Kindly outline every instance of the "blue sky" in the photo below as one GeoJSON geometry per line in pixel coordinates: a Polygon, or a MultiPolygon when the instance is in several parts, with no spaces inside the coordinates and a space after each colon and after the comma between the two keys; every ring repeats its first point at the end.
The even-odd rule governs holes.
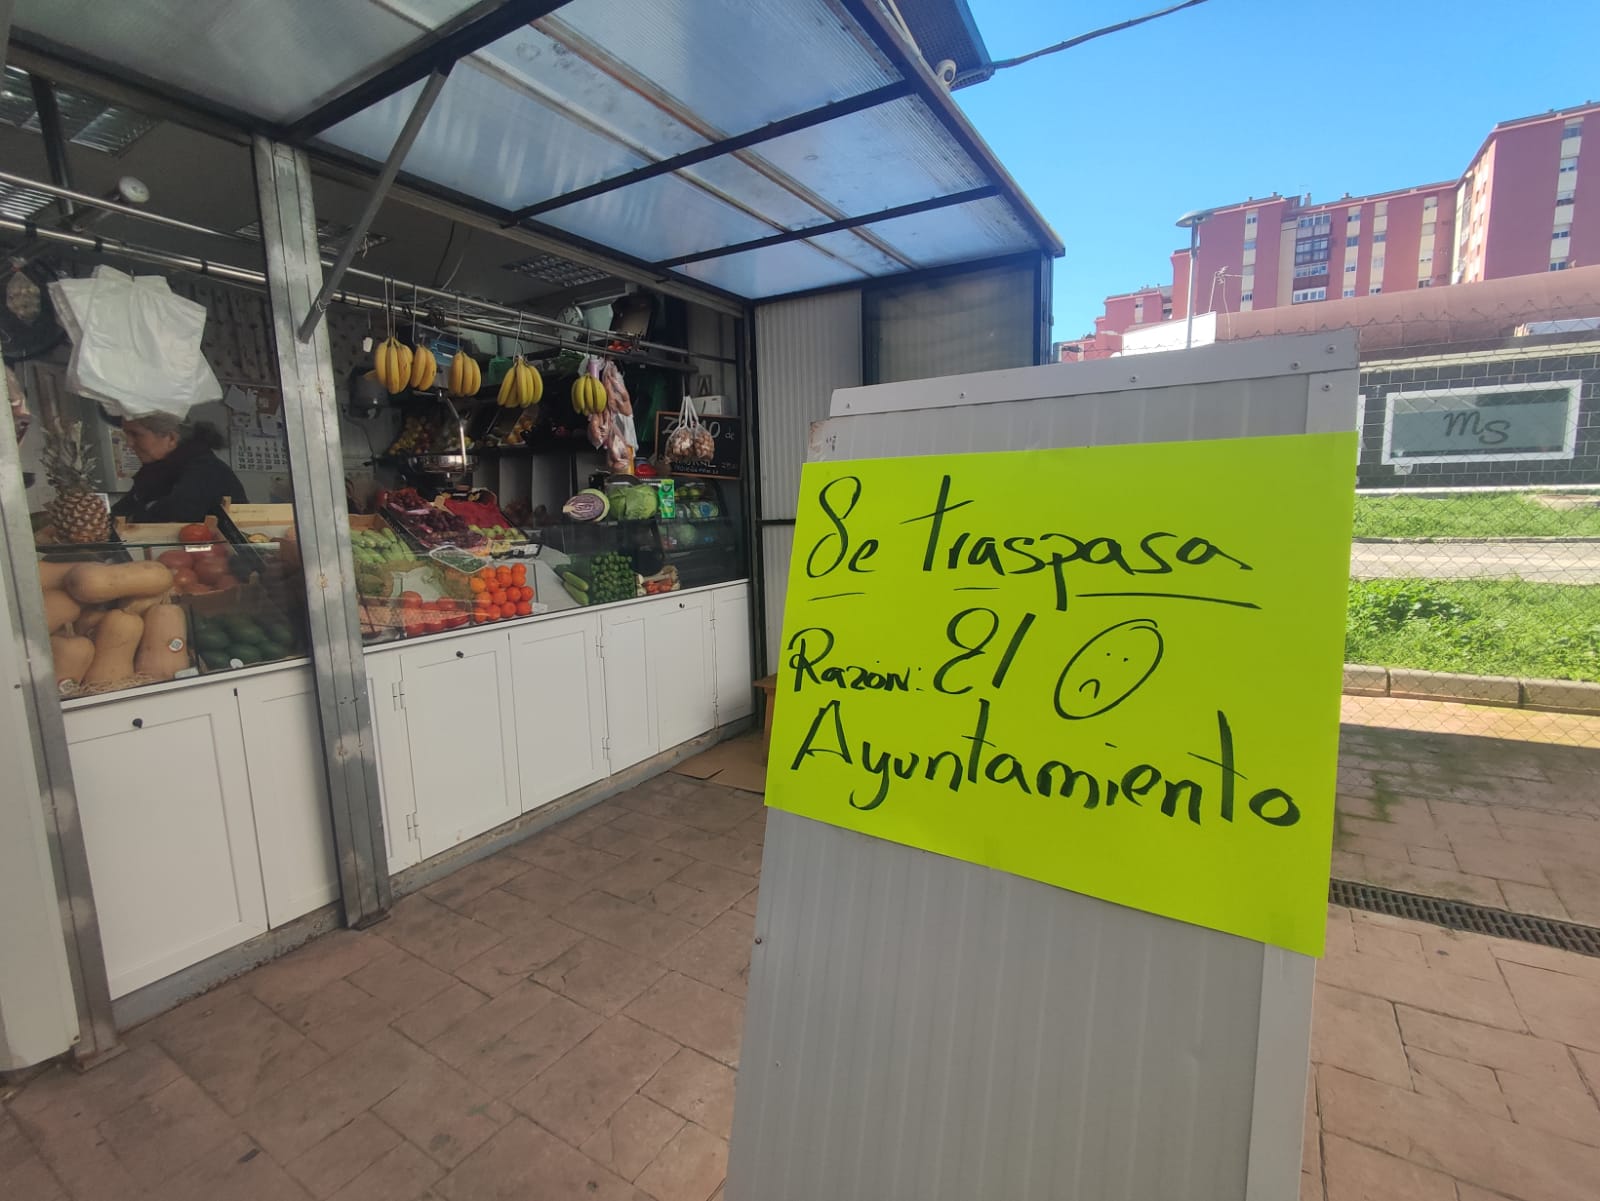
{"type": "MultiPolygon", "coordinates": [[[[1446,5],[1370,0],[1211,0],[1203,5],[1007,71],[955,94],[977,127],[1067,245],[1055,269],[1055,337],[1087,333],[1105,294],[1170,280],[1169,253],[1186,240],[1172,222],[1190,209],[1279,192],[1310,192],[1319,200],[1456,177],[1494,122],[1600,98],[1594,51],[1600,43],[1600,5],[1589,0],[1552,11],[1495,0],[1460,0],[1446,5]]],[[[993,58],[1013,56],[1163,6],[1162,0],[1122,0],[1066,5],[1057,0],[968,0],[993,58]]]]}

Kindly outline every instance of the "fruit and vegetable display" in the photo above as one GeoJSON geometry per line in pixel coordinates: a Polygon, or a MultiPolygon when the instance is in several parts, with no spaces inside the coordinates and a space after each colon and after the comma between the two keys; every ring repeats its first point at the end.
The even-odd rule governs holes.
{"type": "Polygon", "coordinates": [[[603,604],[631,598],[638,595],[639,583],[631,560],[627,555],[617,552],[608,552],[593,556],[586,564],[556,567],[556,572],[568,593],[581,605],[603,604]]]}
{"type": "Polygon", "coordinates": [[[175,583],[174,572],[157,560],[120,563],[79,562],[75,563],[43,562],[38,566],[58,689],[65,696],[168,680],[192,665],[185,613],[171,601],[175,583]]]}
{"type": "MultiPolygon", "coordinates": [[[[404,418],[400,431],[384,453],[389,456],[419,455],[434,453],[459,453],[462,442],[460,432],[455,422],[442,415],[409,414],[404,418]]],[[[468,436],[465,440],[467,451],[475,448],[475,440],[468,436]]]]}
{"type": "Polygon", "coordinates": [[[574,521],[585,522],[597,522],[605,519],[610,514],[610,502],[604,491],[592,488],[583,490],[568,500],[563,506],[562,512],[574,521]]]}
{"type": "Polygon", "coordinates": [[[426,549],[450,545],[466,549],[477,549],[484,546],[488,540],[482,535],[473,531],[465,521],[448,509],[431,504],[412,488],[403,488],[384,493],[380,507],[385,518],[426,549]]]}
{"type": "Polygon", "coordinates": [[[528,582],[526,565],[518,563],[486,566],[468,578],[473,600],[472,620],[477,625],[519,616],[532,615],[535,591],[528,582]]]}
{"type": "Polygon", "coordinates": [[[82,421],[66,422],[58,414],[46,422],[43,428],[44,436],[43,459],[47,480],[56,492],[45,514],[55,542],[76,544],[104,542],[109,539],[109,513],[95,480],[95,457],[85,444],[82,421]]]}

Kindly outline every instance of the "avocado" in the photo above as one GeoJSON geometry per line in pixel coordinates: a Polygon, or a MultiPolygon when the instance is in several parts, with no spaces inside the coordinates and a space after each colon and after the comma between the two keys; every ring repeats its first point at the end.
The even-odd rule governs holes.
{"type": "Polygon", "coordinates": [[[226,649],[218,651],[202,651],[202,658],[207,668],[211,670],[227,670],[230,666],[230,652],[226,649]]]}
{"type": "Polygon", "coordinates": [[[280,618],[270,618],[260,623],[261,630],[267,641],[288,645],[293,643],[294,639],[292,630],[288,622],[280,618]]]}
{"type": "Polygon", "coordinates": [[[203,652],[222,652],[228,647],[230,639],[226,631],[209,625],[199,629],[195,634],[194,640],[198,648],[203,652]]]}
{"type": "Polygon", "coordinates": [[[259,641],[245,640],[235,640],[227,649],[225,653],[229,659],[236,659],[247,665],[261,661],[265,657],[263,647],[259,641]]]}
{"type": "Polygon", "coordinates": [[[286,642],[268,642],[261,645],[261,660],[265,662],[274,661],[288,657],[294,653],[292,647],[286,642]]]}
{"type": "Polygon", "coordinates": [[[263,637],[261,627],[257,621],[246,614],[234,613],[222,617],[222,624],[234,641],[261,642],[263,637]]]}

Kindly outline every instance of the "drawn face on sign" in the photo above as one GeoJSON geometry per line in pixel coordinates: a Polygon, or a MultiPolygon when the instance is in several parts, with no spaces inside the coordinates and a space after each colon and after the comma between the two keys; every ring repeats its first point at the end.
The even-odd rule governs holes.
{"type": "Polygon", "coordinates": [[[1084,644],[1066,665],[1059,678],[1055,692],[1055,709],[1066,720],[1080,720],[1097,716],[1115,707],[1137,690],[1156,670],[1164,651],[1164,642],[1154,620],[1139,618],[1114,625],[1084,644]]]}

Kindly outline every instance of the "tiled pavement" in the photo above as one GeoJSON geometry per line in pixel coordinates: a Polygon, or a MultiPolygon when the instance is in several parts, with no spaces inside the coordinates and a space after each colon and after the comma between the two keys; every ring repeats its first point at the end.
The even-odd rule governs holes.
{"type": "MultiPolygon", "coordinates": [[[[721,1201],[763,826],[758,795],[669,774],[398,902],[392,918],[367,933],[335,932],[128,1033],[129,1051],[83,1076],[57,1067],[7,1096],[0,1118],[0,1197],[7,1201],[307,1201],[495,1201],[499,1199],[721,1201]]],[[[1335,909],[1317,990],[1313,1088],[1308,1105],[1302,1201],[1588,1201],[1600,1192],[1600,960],[1335,909]]]]}

